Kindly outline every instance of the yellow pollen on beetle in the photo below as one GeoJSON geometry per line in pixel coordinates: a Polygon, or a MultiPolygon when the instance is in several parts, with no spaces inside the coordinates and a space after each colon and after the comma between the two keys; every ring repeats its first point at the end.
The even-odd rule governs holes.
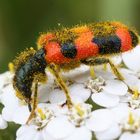
{"type": "Polygon", "coordinates": [[[129,125],[133,125],[135,121],[132,113],[130,111],[129,115],[128,122],[129,125]]]}
{"type": "Polygon", "coordinates": [[[11,61],[8,65],[8,66],[10,72],[14,72],[14,65],[11,61]]]}
{"type": "Polygon", "coordinates": [[[80,104],[76,104],[78,105],[75,105],[75,108],[78,114],[78,115],[82,117],[85,113],[83,109],[82,109],[80,104]]]}
{"type": "Polygon", "coordinates": [[[71,31],[75,32],[76,33],[82,33],[90,31],[89,30],[89,29],[85,24],[84,26],[72,28],[71,31]]]}
{"type": "Polygon", "coordinates": [[[42,110],[43,109],[38,108],[37,111],[39,114],[42,120],[46,119],[46,116],[42,110]]]}

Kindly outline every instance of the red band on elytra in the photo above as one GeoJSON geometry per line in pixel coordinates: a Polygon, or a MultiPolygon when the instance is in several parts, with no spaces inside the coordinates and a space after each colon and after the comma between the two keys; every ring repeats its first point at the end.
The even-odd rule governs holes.
{"type": "Polygon", "coordinates": [[[120,28],[116,30],[116,35],[120,38],[121,42],[121,52],[125,52],[132,49],[132,40],[130,34],[127,29],[121,28],[120,28]]]}

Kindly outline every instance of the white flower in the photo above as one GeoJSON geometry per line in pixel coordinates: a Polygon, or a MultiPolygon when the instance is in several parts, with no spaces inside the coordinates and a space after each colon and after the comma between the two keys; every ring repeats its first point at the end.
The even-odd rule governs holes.
{"type": "Polygon", "coordinates": [[[6,129],[8,125],[6,121],[3,119],[2,115],[0,115],[0,129],[6,129]]]}
{"type": "Polygon", "coordinates": [[[124,77],[125,79],[124,80],[127,85],[132,89],[135,90],[133,89],[138,89],[139,93],[140,91],[140,81],[139,77],[137,73],[131,70],[122,68],[121,70],[120,68],[120,71],[124,77]]]}
{"type": "Polygon", "coordinates": [[[139,53],[140,55],[140,45],[139,45],[132,50],[123,54],[122,57],[123,61],[128,68],[134,71],[139,72],[140,72],[140,64],[139,63],[140,57],[139,53]]]}
{"type": "Polygon", "coordinates": [[[101,77],[99,77],[97,78],[93,80],[94,79],[89,79],[86,84],[88,88],[92,90],[93,94],[92,93],[92,98],[93,102],[94,102],[99,105],[105,107],[112,107],[118,105],[120,100],[120,96],[125,95],[127,93],[128,87],[122,82],[118,80],[113,79],[107,80],[105,80],[101,77]]]}
{"type": "Polygon", "coordinates": [[[133,94],[129,94],[129,93],[126,95],[121,97],[120,102],[121,103],[126,103],[130,108],[135,109],[139,109],[140,107],[140,96],[138,92],[139,91],[134,91],[137,93],[133,94]]]}
{"type": "Polygon", "coordinates": [[[102,140],[114,139],[119,138],[120,140],[124,140],[129,139],[135,140],[139,139],[140,137],[140,109],[134,110],[130,108],[125,104],[120,104],[114,108],[110,109],[110,110],[114,115],[114,122],[113,122],[111,127],[104,131],[96,132],[95,133],[97,139],[102,140]],[[133,139],[136,138],[138,138],[137,139],[133,139]]]}
{"type": "Polygon", "coordinates": [[[8,71],[2,74],[0,74],[0,94],[2,94],[2,89],[8,85],[8,84],[12,83],[13,73],[12,73],[8,71]]]}
{"type": "Polygon", "coordinates": [[[115,56],[111,57],[111,60],[116,66],[121,64],[122,60],[122,56],[120,55],[115,56]]]}
{"type": "Polygon", "coordinates": [[[113,119],[113,115],[106,109],[101,109],[91,112],[91,105],[81,103],[79,104],[74,105],[72,109],[67,111],[64,115],[64,116],[57,117],[57,118],[52,120],[48,125],[46,129],[47,129],[48,133],[57,139],[72,140],[78,139],[81,140],[87,139],[85,140],[91,140],[92,135],[92,131],[96,131],[99,132],[107,129],[112,125],[113,119]],[[71,130],[71,134],[69,134],[65,133],[65,131],[70,133],[71,130]]]}
{"type": "Polygon", "coordinates": [[[32,120],[30,125],[25,125],[21,126],[17,132],[17,140],[22,140],[26,139],[29,140],[33,139],[40,140],[59,140],[57,139],[66,140],[73,140],[77,139],[82,140],[91,140],[92,136],[92,131],[98,132],[107,130],[111,126],[112,126],[113,119],[113,115],[109,110],[105,109],[101,109],[91,112],[91,105],[82,103],[73,106],[70,110],[63,107],[52,105],[42,104],[44,105],[39,105],[39,107],[37,110],[37,117],[32,120]],[[26,134],[29,133],[29,135],[26,134]],[[57,108],[57,113],[56,111],[57,108]]]}
{"type": "Polygon", "coordinates": [[[119,140],[139,140],[140,138],[140,133],[133,133],[135,134],[128,132],[124,132],[126,133],[123,133],[119,140]]]}
{"type": "MultiPolygon", "coordinates": [[[[69,86],[68,87],[71,99],[72,99],[72,102],[76,103],[80,102],[84,102],[89,98],[91,93],[89,89],[86,88],[84,84],[81,84],[75,83],[69,86]]],[[[66,103],[66,97],[64,91],[59,88],[52,90],[49,95],[49,97],[48,97],[50,102],[53,103],[62,104],[66,103]]]]}
{"type": "Polygon", "coordinates": [[[24,110],[26,110],[26,108],[28,108],[26,104],[18,99],[15,94],[15,90],[14,90],[12,85],[11,84],[7,86],[7,87],[3,89],[3,93],[1,97],[1,101],[4,106],[3,111],[2,109],[2,114],[3,118],[7,121],[13,121],[14,117],[22,118],[21,119],[24,123],[25,119],[23,117],[27,115],[28,117],[29,113],[29,110],[28,112],[24,110]]]}
{"type": "MultiPolygon", "coordinates": [[[[13,75],[5,80],[8,74],[0,75],[0,79],[3,81],[0,85],[0,92],[2,93],[0,98],[2,103],[4,106],[2,113],[1,120],[12,121],[16,123],[21,125],[17,132],[17,140],[78,140],[92,140],[92,134],[94,133],[97,139],[102,140],[112,140],[120,137],[120,139],[127,139],[128,136],[132,137],[140,137],[139,132],[140,134],[140,98],[139,94],[140,88],[140,81],[137,73],[127,69],[120,69],[121,73],[125,78],[124,82],[117,80],[115,75],[109,69],[106,71],[103,70],[102,66],[95,68],[96,79],[91,79],[89,68],[88,66],[82,65],[82,66],[71,71],[66,73],[62,73],[68,87],[69,91],[73,104],[72,108],[68,109],[66,104],[66,99],[64,91],[56,84],[54,76],[47,71],[48,81],[45,83],[39,83],[38,94],[38,103],[37,107],[35,111],[35,117],[30,121],[29,125],[26,125],[26,122],[30,114],[27,104],[16,97],[15,90],[13,89],[12,80],[13,75]],[[101,109],[95,110],[93,104],[88,104],[88,99],[90,98],[97,104],[104,107],[107,107],[107,109],[101,109]],[[135,94],[133,95],[129,93],[127,85],[135,91],[135,94]]],[[[1,123],[2,127],[7,125],[2,125],[5,123],[1,123]]],[[[34,83],[32,88],[34,91],[34,83]]],[[[120,64],[121,60],[117,63],[120,64]]]]}
{"type": "Polygon", "coordinates": [[[129,112],[129,114],[120,122],[120,126],[123,132],[124,133],[120,136],[120,140],[131,139],[133,140],[138,139],[140,138],[140,112],[139,114],[140,110],[138,110],[140,109],[129,112]]]}

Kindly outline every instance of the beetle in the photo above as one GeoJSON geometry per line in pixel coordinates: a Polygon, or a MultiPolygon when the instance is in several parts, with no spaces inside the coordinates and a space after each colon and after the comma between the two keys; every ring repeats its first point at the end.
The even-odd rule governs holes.
{"type": "MultiPolygon", "coordinates": [[[[41,35],[38,40],[37,45],[39,49],[35,50],[32,48],[27,50],[23,52],[14,60],[15,70],[15,74],[13,80],[13,86],[16,91],[18,97],[25,100],[29,106],[29,110],[32,112],[27,122],[32,118],[36,108],[37,104],[37,83],[44,80],[45,74],[45,68],[49,66],[49,69],[55,77],[58,84],[62,89],[66,95],[68,108],[71,108],[72,104],[71,97],[70,99],[69,91],[60,73],[60,69],[65,70],[70,70],[75,68],[83,64],[91,66],[104,64],[109,63],[114,73],[118,79],[124,82],[124,78],[116,67],[108,57],[116,54],[120,54],[127,51],[131,50],[139,44],[139,39],[136,31],[119,22],[113,22],[104,22],[94,23],[82,25],[77,25],[71,28],[66,28],[64,27],[61,29],[41,35]],[[35,84],[35,89],[34,98],[32,95],[32,87],[34,82],[35,84]],[[34,104],[31,106],[32,102],[34,104]]],[[[129,88],[130,92],[132,90],[129,88]]]]}

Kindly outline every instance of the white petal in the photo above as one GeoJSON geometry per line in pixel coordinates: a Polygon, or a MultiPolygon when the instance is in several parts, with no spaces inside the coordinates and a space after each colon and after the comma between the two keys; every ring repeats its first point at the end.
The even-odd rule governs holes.
{"type": "Polygon", "coordinates": [[[140,86],[136,86],[139,84],[140,80],[139,81],[138,77],[135,76],[135,73],[132,73],[132,71],[125,69],[121,69],[121,72],[124,77],[124,79],[125,83],[131,87],[132,88],[138,87],[140,86]]]}
{"type": "Polygon", "coordinates": [[[38,130],[33,139],[34,140],[50,140],[48,139],[44,139],[43,136],[42,131],[39,132],[38,130]]]}
{"type": "Polygon", "coordinates": [[[65,94],[62,90],[58,89],[54,89],[49,95],[49,101],[52,103],[62,104],[66,102],[66,99],[65,94]]]}
{"type": "Polygon", "coordinates": [[[38,99],[39,97],[39,102],[45,102],[49,101],[49,94],[51,91],[52,90],[51,85],[47,84],[49,83],[42,84],[42,82],[38,89],[38,94],[39,92],[38,96],[39,94],[38,99]]]}
{"type": "Polygon", "coordinates": [[[106,86],[104,88],[105,91],[111,94],[116,95],[125,95],[127,92],[128,88],[122,81],[116,80],[107,80],[106,82],[106,86]]]}
{"type": "Polygon", "coordinates": [[[73,102],[75,102],[76,98],[80,98],[82,102],[83,100],[83,102],[86,101],[88,99],[91,93],[91,92],[88,88],[87,90],[83,84],[74,84],[69,87],[70,91],[70,97],[71,97],[73,102]]]}
{"type": "Polygon", "coordinates": [[[96,76],[101,76],[103,79],[108,80],[112,80],[117,77],[112,73],[112,71],[107,70],[103,70],[103,66],[101,67],[99,67],[95,68],[95,72],[96,76]]]}
{"type": "Polygon", "coordinates": [[[133,110],[134,115],[137,114],[135,115],[140,117],[140,108],[133,110]]]}
{"type": "Polygon", "coordinates": [[[75,133],[73,133],[67,138],[64,140],[91,140],[92,136],[92,135],[91,131],[84,127],[78,127],[80,128],[76,128],[74,132],[75,133]]]}
{"type": "Polygon", "coordinates": [[[43,129],[42,132],[43,140],[59,140],[54,138],[52,138],[54,137],[50,135],[46,130],[47,129],[43,129]]]}
{"type": "Polygon", "coordinates": [[[112,107],[118,105],[119,101],[119,97],[114,95],[108,94],[105,92],[99,92],[101,93],[93,94],[92,95],[92,100],[97,104],[104,107],[112,107]]]}
{"type": "Polygon", "coordinates": [[[2,117],[7,121],[12,121],[13,117],[13,114],[15,110],[14,108],[6,107],[4,107],[2,111],[2,117]]]}
{"type": "Polygon", "coordinates": [[[126,133],[123,133],[119,140],[139,140],[140,138],[140,133],[133,133],[135,134],[128,132],[124,132],[126,133]]]}
{"type": "Polygon", "coordinates": [[[128,104],[122,104],[120,103],[119,105],[111,109],[111,110],[114,115],[114,120],[119,123],[128,116],[130,109],[127,105],[128,104]]]}
{"type": "Polygon", "coordinates": [[[104,131],[100,132],[96,132],[95,134],[97,139],[100,140],[113,140],[117,138],[118,138],[121,133],[121,130],[119,126],[117,125],[119,124],[114,123],[116,124],[112,124],[114,125],[112,126],[108,129],[104,131]]]}
{"type": "Polygon", "coordinates": [[[7,128],[8,124],[7,123],[2,117],[0,114],[0,129],[4,129],[7,128]]]}
{"type": "Polygon", "coordinates": [[[39,102],[45,102],[49,101],[49,94],[53,88],[52,88],[54,83],[54,79],[53,75],[49,72],[46,73],[48,79],[47,80],[45,83],[40,83],[39,86],[38,91],[39,95],[38,93],[39,97],[37,98],[39,98],[39,102]]]}
{"type": "MultiPolygon", "coordinates": [[[[17,130],[16,135],[18,137],[22,135],[24,135],[24,134],[28,128],[29,126],[28,125],[24,125],[22,126],[17,130]]],[[[30,128],[32,129],[33,127],[32,125],[30,128]]]]}
{"type": "Polygon", "coordinates": [[[14,107],[18,105],[18,99],[15,95],[15,90],[14,90],[12,85],[8,85],[7,87],[3,89],[3,94],[1,96],[1,102],[5,105],[3,106],[8,106],[12,107],[13,106],[14,107]]]}
{"type": "Polygon", "coordinates": [[[9,83],[11,83],[13,75],[11,72],[8,71],[2,74],[0,74],[0,89],[5,85],[9,83]]]}
{"type": "Polygon", "coordinates": [[[34,127],[35,126],[30,125],[32,126],[25,126],[27,125],[20,127],[17,131],[16,136],[17,134],[17,139],[15,140],[34,140],[35,136],[37,133],[37,132],[34,127]]]}
{"type": "Polygon", "coordinates": [[[99,109],[94,111],[93,110],[91,118],[89,120],[88,119],[86,124],[87,126],[87,127],[93,131],[99,132],[97,131],[103,131],[107,129],[112,125],[113,121],[113,114],[107,109],[99,109]]]}
{"type": "Polygon", "coordinates": [[[62,74],[69,79],[70,79],[79,83],[83,83],[87,80],[90,75],[89,70],[89,66],[83,65],[80,66],[80,67],[65,73],[62,74]]]}
{"type": "Polygon", "coordinates": [[[56,139],[60,139],[68,137],[74,130],[74,126],[64,117],[59,117],[54,119],[48,124],[48,125],[46,129],[48,133],[56,139]]]}
{"type": "Polygon", "coordinates": [[[131,51],[127,52],[122,55],[122,58],[126,66],[131,69],[138,72],[139,70],[140,72],[140,64],[139,66],[140,54],[139,56],[140,52],[140,46],[139,45],[131,51]]]}
{"type": "Polygon", "coordinates": [[[111,57],[112,62],[116,65],[118,65],[122,62],[122,58],[119,54],[118,56],[111,57]]]}
{"type": "Polygon", "coordinates": [[[30,113],[27,106],[22,106],[20,107],[19,107],[15,110],[12,118],[14,119],[12,119],[15,123],[20,124],[26,124],[26,122],[30,114],[30,113]]]}
{"type": "MultiPolygon", "coordinates": [[[[75,103],[79,102],[83,102],[87,100],[89,97],[91,93],[90,90],[85,88],[83,84],[73,84],[67,88],[69,88],[69,90],[70,96],[73,102],[75,103]]],[[[53,103],[62,104],[66,102],[66,97],[64,91],[59,89],[54,89],[49,95],[49,99],[51,103],[53,103]]]]}

